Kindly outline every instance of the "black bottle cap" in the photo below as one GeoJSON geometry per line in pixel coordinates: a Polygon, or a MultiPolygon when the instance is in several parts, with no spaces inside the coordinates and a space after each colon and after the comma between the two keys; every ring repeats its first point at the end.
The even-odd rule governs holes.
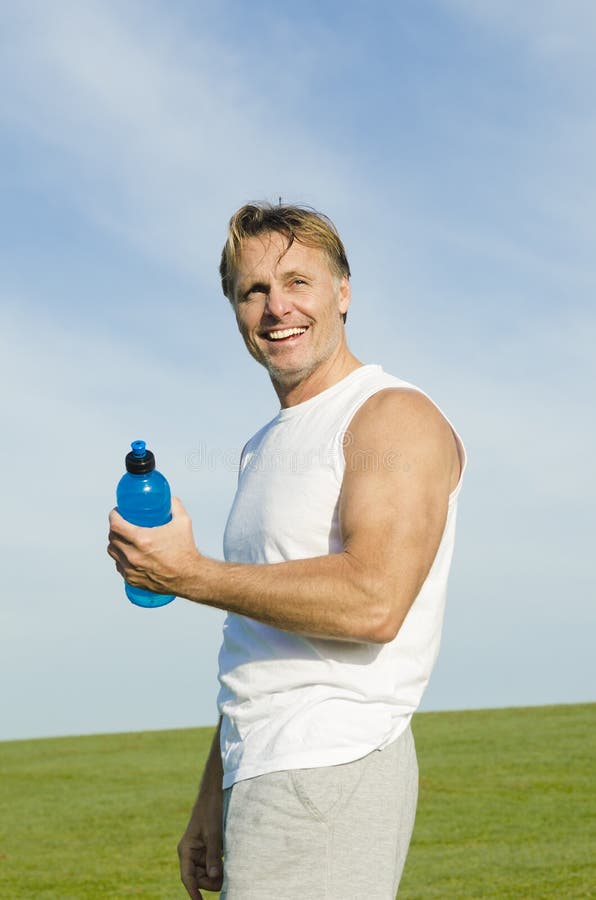
{"type": "Polygon", "coordinates": [[[126,456],[125,459],[126,470],[132,474],[142,474],[150,472],[155,469],[155,458],[153,452],[146,449],[146,445],[144,441],[133,441],[131,445],[132,449],[126,456]]]}

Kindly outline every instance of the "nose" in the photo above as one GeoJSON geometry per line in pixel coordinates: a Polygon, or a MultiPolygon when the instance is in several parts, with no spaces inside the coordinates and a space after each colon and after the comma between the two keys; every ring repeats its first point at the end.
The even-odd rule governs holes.
{"type": "Polygon", "coordinates": [[[281,319],[292,310],[292,304],[291,299],[281,287],[275,285],[271,285],[267,297],[265,308],[265,314],[269,313],[273,317],[277,319],[281,319]]]}

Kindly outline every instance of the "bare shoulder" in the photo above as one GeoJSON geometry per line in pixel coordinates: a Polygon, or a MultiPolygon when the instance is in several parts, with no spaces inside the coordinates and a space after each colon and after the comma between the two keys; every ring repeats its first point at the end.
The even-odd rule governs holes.
{"type": "Polygon", "coordinates": [[[454,489],[458,481],[461,468],[460,454],[452,427],[441,412],[429,398],[418,390],[407,388],[388,388],[377,392],[360,407],[349,424],[344,442],[346,463],[350,462],[350,457],[367,449],[383,453],[393,453],[402,457],[406,466],[424,458],[448,471],[450,490],[454,489]]]}
{"type": "Polygon", "coordinates": [[[370,397],[359,409],[354,416],[349,427],[351,431],[372,428],[392,429],[417,428],[425,432],[429,430],[452,435],[452,430],[448,422],[431,400],[420,391],[408,388],[388,388],[379,391],[370,397]]]}

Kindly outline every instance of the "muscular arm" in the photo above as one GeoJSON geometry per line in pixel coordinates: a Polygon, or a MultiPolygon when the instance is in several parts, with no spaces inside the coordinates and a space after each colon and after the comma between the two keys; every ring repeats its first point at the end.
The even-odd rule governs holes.
{"type": "Polygon", "coordinates": [[[344,551],[326,556],[266,565],[254,565],[220,562],[203,557],[194,545],[190,520],[179,502],[175,503],[173,522],[158,529],[137,529],[112,512],[111,550],[120,571],[130,583],[254,618],[276,627],[313,636],[356,641],[388,642],[396,635],[431,566],[444,528],[449,494],[459,478],[459,460],[452,430],[433,404],[417,391],[390,389],[375,395],[361,407],[351,423],[339,512],[344,551]]]}
{"type": "Polygon", "coordinates": [[[221,889],[223,877],[222,857],[223,853],[223,795],[222,780],[223,774],[220,747],[221,718],[220,718],[204,770],[198,795],[192,810],[188,824],[178,846],[181,879],[191,900],[202,900],[201,888],[216,892],[221,889]]]}

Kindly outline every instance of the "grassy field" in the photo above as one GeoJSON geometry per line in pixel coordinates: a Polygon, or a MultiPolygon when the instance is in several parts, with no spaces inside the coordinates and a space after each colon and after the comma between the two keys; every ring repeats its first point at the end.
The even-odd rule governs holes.
{"type": "MultiPolygon", "coordinates": [[[[400,900],[447,898],[580,898],[596,896],[594,762],[595,704],[553,707],[418,714],[414,722],[421,774],[420,804],[412,846],[399,894],[400,900]]],[[[187,896],[178,881],[176,845],[188,815],[213,731],[205,729],[9,742],[0,743],[0,897],[7,900],[51,900],[142,897],[146,900],[180,900],[187,896]]]]}

